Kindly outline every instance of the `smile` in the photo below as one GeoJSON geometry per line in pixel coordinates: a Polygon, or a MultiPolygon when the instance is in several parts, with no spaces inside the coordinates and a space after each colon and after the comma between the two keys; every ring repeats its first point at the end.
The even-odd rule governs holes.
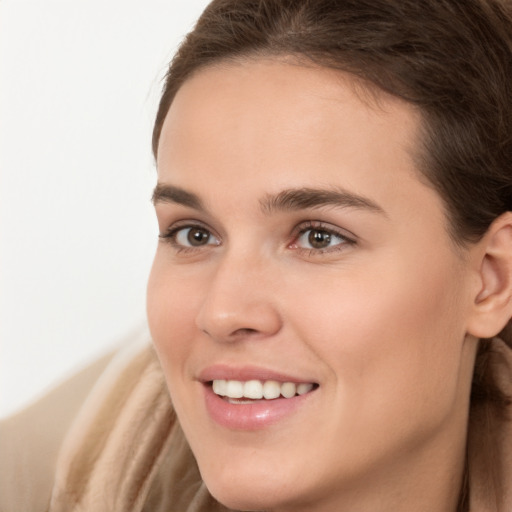
{"type": "Polygon", "coordinates": [[[212,381],[212,388],[214,393],[219,396],[225,398],[232,403],[251,403],[245,400],[237,400],[244,398],[252,400],[273,400],[281,397],[286,398],[290,398],[310,392],[314,387],[314,383],[303,383],[285,382],[281,383],[274,380],[268,380],[264,381],[258,380],[250,380],[246,381],[217,379],[212,381]]]}
{"type": "Polygon", "coordinates": [[[295,375],[257,366],[239,366],[235,367],[223,364],[214,364],[199,372],[197,379],[201,385],[207,415],[214,423],[230,430],[261,430],[299,414],[306,414],[311,404],[315,404],[321,396],[318,392],[321,386],[309,376],[295,375]]]}

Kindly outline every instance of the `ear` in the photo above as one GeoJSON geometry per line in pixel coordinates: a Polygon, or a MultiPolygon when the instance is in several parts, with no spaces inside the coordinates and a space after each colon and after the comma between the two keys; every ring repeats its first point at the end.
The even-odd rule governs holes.
{"type": "Polygon", "coordinates": [[[468,333],[478,338],[490,338],[497,335],[506,325],[512,316],[512,212],[506,212],[496,219],[491,225],[482,239],[475,247],[478,259],[477,263],[479,267],[479,288],[474,298],[473,311],[469,320],[468,333]]]}

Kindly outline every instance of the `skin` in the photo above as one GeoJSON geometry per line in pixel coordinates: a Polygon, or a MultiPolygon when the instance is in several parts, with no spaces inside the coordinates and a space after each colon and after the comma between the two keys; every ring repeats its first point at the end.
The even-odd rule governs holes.
{"type": "Polygon", "coordinates": [[[186,82],[179,91],[166,118],[160,141],[157,164],[159,185],[178,187],[196,195],[202,206],[160,193],[154,201],[161,235],[182,227],[177,236],[160,239],[148,287],[148,313],[150,328],[177,414],[210,492],[225,505],[242,510],[308,511],[455,511],[463,468],[470,384],[477,343],[469,328],[475,324],[474,303],[482,284],[478,271],[482,251],[477,247],[463,251],[451,241],[440,196],[420,176],[413,162],[420,117],[413,107],[389,96],[365,94],[352,77],[340,73],[276,60],[256,60],[202,69],[186,82]],[[198,374],[214,362],[239,366],[250,364],[301,377],[320,385],[296,412],[266,429],[236,432],[216,424],[207,413],[198,374]],[[262,208],[262,202],[288,189],[343,190],[368,204],[262,208]],[[331,244],[322,251],[311,247],[309,221],[321,235],[331,231],[331,244]],[[212,235],[201,246],[189,246],[187,227],[199,225],[212,235]]]}

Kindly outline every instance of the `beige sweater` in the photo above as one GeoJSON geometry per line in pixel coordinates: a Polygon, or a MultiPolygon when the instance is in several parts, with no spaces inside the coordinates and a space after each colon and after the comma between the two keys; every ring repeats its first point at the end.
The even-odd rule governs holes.
{"type": "MultiPolygon", "coordinates": [[[[0,425],[0,512],[76,512],[80,511],[109,512],[212,512],[228,510],[210,496],[201,480],[196,464],[174,415],[161,370],[153,349],[148,343],[134,343],[115,354],[109,354],[37,404],[0,425]]],[[[496,416],[489,406],[472,407],[468,444],[470,505],[471,512],[512,512],[512,422],[496,416]]],[[[503,389],[512,394],[512,349],[497,338],[493,343],[491,363],[503,389]]]]}

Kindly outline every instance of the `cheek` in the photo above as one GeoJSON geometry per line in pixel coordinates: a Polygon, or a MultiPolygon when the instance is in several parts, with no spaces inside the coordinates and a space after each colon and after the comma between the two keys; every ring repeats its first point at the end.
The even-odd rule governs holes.
{"type": "Polygon", "coordinates": [[[435,261],[428,256],[391,254],[380,262],[351,269],[337,276],[316,281],[308,279],[309,284],[315,282],[315,288],[302,296],[304,301],[298,308],[302,314],[297,316],[297,329],[322,361],[328,362],[332,376],[338,383],[336,400],[350,405],[336,410],[358,410],[362,426],[375,423],[375,415],[390,418],[389,409],[393,408],[404,417],[417,408],[420,415],[434,414],[433,407],[441,414],[446,413],[455,397],[464,329],[463,314],[461,306],[459,280],[449,258],[441,265],[439,257],[435,261]]]}
{"type": "Polygon", "coordinates": [[[175,272],[171,272],[172,266],[167,264],[164,257],[157,253],[148,282],[147,295],[147,314],[149,327],[155,347],[167,377],[174,374],[170,369],[180,365],[184,361],[191,346],[189,342],[195,328],[195,318],[198,306],[199,294],[197,281],[184,278],[175,272]]]}

